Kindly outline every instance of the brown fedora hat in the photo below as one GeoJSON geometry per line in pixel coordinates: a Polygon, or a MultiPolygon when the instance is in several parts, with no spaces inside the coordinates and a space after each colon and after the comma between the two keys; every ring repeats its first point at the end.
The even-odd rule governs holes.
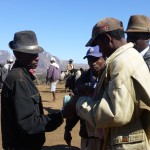
{"type": "Polygon", "coordinates": [[[37,54],[43,52],[44,50],[43,48],[38,45],[36,34],[32,31],[30,31],[26,30],[28,31],[23,31],[17,32],[14,34],[14,38],[12,42],[11,40],[9,43],[9,46],[12,50],[25,53],[37,54]]]}
{"type": "Polygon", "coordinates": [[[146,16],[142,15],[134,15],[130,17],[127,28],[126,32],[128,33],[129,32],[143,32],[150,33],[150,18],[146,16]]]}

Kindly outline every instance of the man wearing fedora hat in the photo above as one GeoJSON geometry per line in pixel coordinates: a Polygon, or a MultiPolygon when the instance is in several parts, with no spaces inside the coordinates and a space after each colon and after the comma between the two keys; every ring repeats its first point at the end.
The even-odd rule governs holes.
{"type": "MultiPolygon", "coordinates": [[[[141,54],[144,59],[144,60],[147,65],[150,71],[150,48],[149,44],[150,34],[150,18],[148,16],[142,15],[132,15],[129,19],[129,21],[127,27],[126,34],[127,32],[127,41],[129,42],[133,42],[134,44],[135,49],[141,54]]],[[[150,111],[145,110],[142,114],[141,116],[142,124],[146,133],[149,143],[150,145],[150,111]]]]}
{"type": "Polygon", "coordinates": [[[52,131],[54,130],[62,124],[63,120],[61,111],[47,114],[49,115],[44,115],[43,110],[40,93],[33,82],[34,78],[33,74],[28,70],[37,68],[39,58],[38,54],[44,51],[42,47],[39,46],[37,41],[36,34],[32,31],[21,31],[15,33],[14,38],[9,44],[10,48],[12,49],[16,59],[15,63],[6,78],[2,89],[1,106],[2,139],[3,150],[40,150],[45,141],[45,132],[52,131]]]}
{"type": "Polygon", "coordinates": [[[150,48],[149,44],[150,34],[150,18],[144,15],[132,15],[129,20],[127,27],[126,34],[127,32],[127,41],[129,42],[133,42],[134,44],[135,49],[138,50],[138,51],[143,57],[145,61],[149,68],[150,70],[150,48]]]}

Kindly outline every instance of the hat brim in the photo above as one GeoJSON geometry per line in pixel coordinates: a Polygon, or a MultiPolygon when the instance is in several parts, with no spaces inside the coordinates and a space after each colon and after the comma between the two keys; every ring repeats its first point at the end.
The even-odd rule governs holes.
{"type": "Polygon", "coordinates": [[[35,54],[41,53],[45,50],[43,48],[37,45],[35,46],[28,46],[20,47],[16,47],[13,45],[13,41],[10,41],[9,44],[10,49],[12,49],[12,50],[24,53],[35,54]]]}
{"type": "Polygon", "coordinates": [[[126,33],[133,32],[137,32],[150,33],[150,31],[137,29],[129,29],[124,32],[126,33]]]}
{"type": "Polygon", "coordinates": [[[102,55],[103,54],[95,55],[94,54],[92,55],[88,54],[90,55],[85,56],[83,59],[87,58],[91,56],[92,57],[100,58],[102,55]]]}
{"type": "Polygon", "coordinates": [[[95,42],[94,42],[96,38],[97,37],[92,37],[87,43],[85,46],[88,47],[88,46],[92,46],[92,47],[96,46],[95,42]]]}

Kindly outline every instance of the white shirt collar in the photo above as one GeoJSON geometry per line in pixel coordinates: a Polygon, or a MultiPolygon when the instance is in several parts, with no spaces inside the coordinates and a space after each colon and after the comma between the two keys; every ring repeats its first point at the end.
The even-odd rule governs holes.
{"type": "Polygon", "coordinates": [[[149,49],[149,45],[148,47],[144,49],[144,50],[139,53],[143,56],[144,56],[149,49]]]}

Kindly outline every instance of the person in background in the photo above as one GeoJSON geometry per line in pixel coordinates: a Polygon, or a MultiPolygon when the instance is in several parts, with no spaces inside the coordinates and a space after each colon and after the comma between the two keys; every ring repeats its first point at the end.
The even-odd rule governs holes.
{"type": "MultiPolygon", "coordinates": [[[[130,16],[126,31],[127,35],[127,41],[129,42],[133,42],[134,44],[135,49],[140,53],[147,65],[150,71],[150,48],[149,44],[150,34],[150,18],[148,16],[142,15],[133,15],[131,16],[130,16]]],[[[142,123],[142,124],[146,133],[149,143],[150,144],[150,112],[146,110],[142,113],[141,117],[142,123]]]]}
{"type": "Polygon", "coordinates": [[[11,69],[13,65],[14,62],[12,58],[9,58],[7,61],[7,63],[3,65],[1,65],[1,88],[2,88],[4,80],[5,80],[7,75],[8,75],[8,73],[11,69]]]}
{"type": "Polygon", "coordinates": [[[67,70],[68,74],[71,74],[71,72],[74,68],[73,61],[72,59],[69,59],[67,66],[67,70]]]}
{"type": "Polygon", "coordinates": [[[40,94],[37,88],[33,82],[34,78],[33,74],[28,70],[37,68],[39,59],[38,54],[44,51],[42,47],[39,46],[37,41],[36,34],[32,31],[25,30],[27,31],[20,31],[15,33],[13,41],[9,41],[9,46],[13,51],[14,55],[16,58],[15,62],[12,68],[9,72],[7,76],[3,85],[1,96],[1,118],[2,140],[2,145],[4,150],[41,150],[43,145],[45,141],[45,132],[53,131],[63,123],[63,115],[62,111],[51,113],[44,115],[42,103],[40,94]]]}
{"type": "Polygon", "coordinates": [[[11,57],[10,59],[8,59],[6,64],[4,65],[4,69],[5,68],[9,71],[10,71],[13,65],[14,61],[11,57]]]}
{"type": "Polygon", "coordinates": [[[115,18],[104,18],[97,22],[92,31],[92,36],[86,46],[93,46],[98,45],[101,49],[103,56],[107,57],[106,63],[106,67],[101,76],[97,85],[95,98],[91,98],[80,96],[76,101],[72,101],[72,109],[76,109],[77,113],[81,118],[85,120],[87,129],[89,135],[99,134],[99,138],[103,141],[102,144],[102,150],[112,149],[117,150],[142,149],[150,149],[149,143],[141,121],[141,115],[144,110],[150,111],[150,75],[149,70],[144,60],[137,50],[132,47],[134,47],[133,43],[127,43],[124,32],[123,23],[119,20],[115,18]]]}
{"type": "Polygon", "coordinates": [[[145,61],[149,68],[150,70],[150,48],[149,44],[150,34],[150,18],[144,15],[132,15],[129,19],[129,20],[126,31],[127,35],[127,41],[130,42],[134,43],[134,47],[143,57],[145,61]]]}
{"type": "MultiPolygon", "coordinates": [[[[93,94],[94,94],[94,90],[98,82],[98,78],[102,71],[105,65],[105,60],[102,55],[102,54],[99,49],[99,46],[97,46],[89,48],[84,59],[87,58],[88,63],[89,67],[90,67],[88,71],[82,74],[81,76],[77,81],[75,90],[73,94],[78,94],[78,87],[83,89],[85,85],[86,86],[90,87],[93,94]]],[[[90,137],[87,132],[85,122],[75,113],[73,117],[71,118],[67,118],[66,121],[64,137],[64,139],[69,146],[71,145],[72,136],[71,135],[71,131],[73,128],[77,123],[80,119],[80,130],[79,134],[81,137],[81,150],[100,150],[100,141],[98,136],[94,136],[90,137]]]]}
{"type": "Polygon", "coordinates": [[[56,87],[58,82],[61,77],[61,71],[58,64],[57,65],[56,60],[53,56],[50,60],[51,63],[48,70],[47,75],[47,79],[50,83],[50,90],[53,96],[53,101],[57,100],[56,99],[56,87]]]}
{"type": "Polygon", "coordinates": [[[2,89],[3,84],[6,77],[8,73],[8,71],[4,66],[4,64],[0,64],[0,89],[2,89]]]}

